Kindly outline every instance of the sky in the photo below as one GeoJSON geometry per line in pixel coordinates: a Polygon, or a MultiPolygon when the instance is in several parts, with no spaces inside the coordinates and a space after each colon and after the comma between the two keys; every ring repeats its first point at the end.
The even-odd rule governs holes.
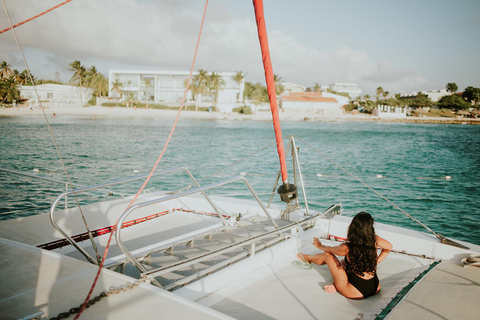
{"type": "MultiPolygon", "coordinates": [[[[363,93],[375,96],[376,89],[380,86],[391,94],[444,89],[449,82],[457,83],[460,92],[468,86],[480,87],[480,1],[476,0],[396,0],[338,0],[334,1],[314,0],[264,0],[264,6],[273,70],[283,81],[310,87],[335,83],[356,83],[363,93]]],[[[29,68],[36,78],[53,80],[57,72],[63,82],[68,82],[73,74],[68,65],[77,59],[87,68],[94,66],[107,77],[109,69],[132,69],[170,71],[190,71],[205,3],[205,0],[73,0],[69,3],[15,29],[29,68]]],[[[243,71],[246,81],[265,84],[262,60],[256,28],[252,0],[209,0],[205,22],[194,70],[225,72],[243,71]]],[[[62,0],[4,0],[13,25],[63,2],[62,0]]],[[[12,30],[0,35],[0,61],[5,61],[20,71],[26,69],[12,30]]],[[[0,30],[11,26],[2,5],[0,11],[0,30]]]]}

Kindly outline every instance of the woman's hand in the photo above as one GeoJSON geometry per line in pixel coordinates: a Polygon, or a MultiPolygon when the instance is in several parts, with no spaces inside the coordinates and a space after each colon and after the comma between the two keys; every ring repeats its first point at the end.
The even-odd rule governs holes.
{"type": "Polygon", "coordinates": [[[313,239],[313,243],[312,244],[317,248],[325,252],[331,253],[338,256],[344,256],[348,253],[348,249],[347,245],[343,243],[338,246],[333,247],[331,246],[326,246],[322,244],[318,238],[314,237],[313,239]]]}
{"type": "Polygon", "coordinates": [[[322,250],[322,245],[319,239],[315,237],[313,238],[313,242],[312,244],[317,248],[322,250]]]}

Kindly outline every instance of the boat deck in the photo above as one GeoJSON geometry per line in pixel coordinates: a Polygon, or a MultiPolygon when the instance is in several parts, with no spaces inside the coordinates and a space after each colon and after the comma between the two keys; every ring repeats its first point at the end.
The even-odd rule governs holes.
{"type": "MultiPolygon", "coordinates": [[[[472,252],[480,252],[480,247],[473,245],[469,251],[439,244],[431,235],[381,224],[376,225],[377,234],[391,241],[395,249],[408,251],[411,255],[393,252],[377,267],[382,289],[379,294],[364,300],[349,300],[337,293],[326,293],[322,287],[333,282],[327,266],[314,266],[308,271],[292,265],[298,252],[312,254],[321,252],[311,244],[313,237],[345,237],[350,218],[339,216],[331,218],[315,217],[302,228],[299,222],[278,221],[279,210],[274,216],[282,228],[278,237],[268,232],[274,229],[251,202],[239,201],[234,206],[226,199],[218,198],[220,206],[233,208],[230,212],[242,212],[242,219],[229,218],[229,225],[223,225],[218,218],[191,213],[181,210],[172,212],[158,220],[138,224],[122,231],[122,239],[134,256],[149,268],[167,268],[170,273],[154,277],[166,290],[147,284],[101,300],[85,313],[85,319],[130,319],[135,317],[156,318],[160,314],[183,319],[324,319],[373,319],[381,314],[393,319],[402,319],[408,316],[431,318],[470,318],[480,310],[473,298],[478,297],[480,282],[479,268],[463,269],[454,263],[472,252]],[[435,266],[389,314],[382,313],[385,308],[391,309],[391,300],[434,263],[433,259],[446,261],[435,266]],[[174,265],[170,271],[170,265],[185,260],[187,264],[174,265]],[[201,258],[189,264],[187,260],[195,257],[201,258]],[[223,247],[231,247],[232,251],[223,252],[223,247]],[[452,303],[456,304],[454,313],[450,309],[452,303]]],[[[26,244],[0,239],[0,252],[3,258],[0,264],[0,319],[19,319],[43,311],[49,318],[80,305],[86,297],[98,268],[88,263],[71,247],[59,248],[55,253],[27,245],[58,237],[55,231],[37,223],[39,217],[29,217],[11,223],[7,221],[0,225],[1,235],[26,244]],[[25,230],[35,230],[36,234],[26,234],[25,230]]],[[[92,217],[98,212],[108,212],[92,223],[93,228],[114,224],[123,201],[113,201],[101,206],[89,206],[86,215],[92,217]]],[[[121,253],[113,240],[106,263],[113,268],[126,268],[118,271],[134,276],[141,274],[121,253]]],[[[93,296],[136,279],[105,269],[93,296]]],[[[169,208],[206,207],[201,197],[190,197],[177,203],[169,203],[155,208],[152,212],[161,212],[169,208]]],[[[65,219],[73,210],[67,210],[59,216],[60,222],[72,233],[76,232],[77,225],[65,219]]],[[[108,236],[104,235],[96,239],[100,252],[104,251],[108,236]]],[[[327,245],[338,245],[335,241],[321,240],[327,245]]],[[[80,245],[89,251],[89,244],[86,240],[80,245]]]]}
{"type": "MultiPolygon", "coordinates": [[[[404,287],[430,266],[433,260],[392,253],[379,265],[378,272],[382,287],[381,292],[377,295],[364,300],[353,300],[347,299],[337,293],[326,293],[323,289],[324,285],[332,283],[332,278],[327,267],[314,265],[312,269],[308,270],[299,269],[291,263],[296,260],[296,250],[293,250],[266,266],[258,269],[247,276],[206,296],[194,300],[199,303],[237,319],[329,319],[355,319],[360,316],[364,319],[374,319],[404,287]]],[[[187,297],[191,294],[189,290],[196,291],[194,286],[179,289],[176,293],[187,297]]],[[[306,253],[319,253],[312,245],[306,253]]],[[[258,258],[254,257],[248,259],[261,259],[260,254],[258,258]]]]}
{"type": "Polygon", "coordinates": [[[480,305],[477,300],[480,296],[480,268],[465,268],[457,263],[443,262],[438,265],[419,282],[393,311],[388,315],[388,320],[413,319],[413,318],[424,319],[475,319],[479,317],[480,313],[480,305]]]}
{"type": "MultiPolygon", "coordinates": [[[[0,319],[22,319],[43,312],[43,315],[36,315],[40,319],[55,317],[83,303],[92,284],[98,268],[92,264],[16,242],[0,238],[0,254],[2,258],[0,262],[0,319]]],[[[167,315],[174,315],[179,319],[229,319],[224,315],[219,313],[214,310],[195,304],[171,293],[147,284],[140,284],[139,286],[121,293],[108,296],[83,312],[82,319],[135,319],[140,315],[146,319],[155,319],[167,315]]],[[[108,270],[103,270],[92,296],[96,297],[103,291],[108,291],[112,288],[119,288],[129,282],[133,283],[134,279],[108,270]]],[[[73,319],[73,314],[67,319],[73,319]]]]}

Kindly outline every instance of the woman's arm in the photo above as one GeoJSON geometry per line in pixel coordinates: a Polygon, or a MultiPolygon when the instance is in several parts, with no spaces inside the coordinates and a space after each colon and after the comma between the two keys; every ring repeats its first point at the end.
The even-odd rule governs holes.
{"type": "Polygon", "coordinates": [[[343,243],[338,246],[333,247],[329,246],[322,245],[318,238],[314,237],[313,241],[313,245],[319,249],[329,253],[331,253],[338,256],[346,256],[348,252],[348,248],[346,244],[343,243]]]}
{"type": "Polygon", "coordinates": [[[376,245],[381,248],[381,251],[377,258],[377,264],[378,264],[389,254],[391,249],[393,248],[392,244],[388,241],[378,236],[376,236],[376,245]]]}

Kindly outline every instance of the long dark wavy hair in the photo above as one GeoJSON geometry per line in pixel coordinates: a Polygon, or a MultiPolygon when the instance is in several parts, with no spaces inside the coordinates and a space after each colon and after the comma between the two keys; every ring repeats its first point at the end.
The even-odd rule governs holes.
{"type": "Polygon", "coordinates": [[[347,272],[352,272],[362,277],[364,273],[370,273],[376,271],[377,261],[376,236],[373,225],[374,221],[371,215],[366,212],[360,212],[353,218],[348,230],[347,240],[346,243],[349,249],[348,256],[347,272]]]}

